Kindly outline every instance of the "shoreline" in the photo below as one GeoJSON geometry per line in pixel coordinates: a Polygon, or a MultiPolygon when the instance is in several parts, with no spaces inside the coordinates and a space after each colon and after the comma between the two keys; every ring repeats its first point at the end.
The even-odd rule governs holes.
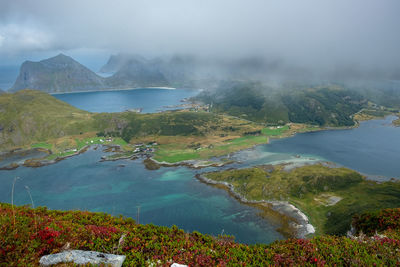
{"type": "Polygon", "coordinates": [[[112,89],[112,88],[101,90],[103,89],[91,90],[80,91],[68,92],[57,92],[49,93],[47,94],[54,95],[69,94],[82,93],[101,92],[123,91],[137,90],[144,89],[151,89],[170,90],[177,90],[177,88],[171,87],[159,86],[161,87],[144,87],[122,88],[118,88],[112,89]]]}
{"type": "Polygon", "coordinates": [[[249,200],[235,191],[233,185],[226,182],[215,181],[206,177],[202,174],[197,174],[195,177],[200,181],[206,184],[211,185],[222,185],[225,190],[241,202],[241,203],[246,204],[254,205],[255,204],[263,205],[265,208],[269,208],[279,213],[284,216],[291,218],[292,222],[288,222],[288,230],[298,238],[305,238],[309,235],[315,233],[315,229],[313,225],[310,224],[307,216],[296,207],[292,204],[286,201],[279,201],[257,200],[249,200]]]}
{"type": "MultiPolygon", "coordinates": [[[[232,163],[232,161],[224,162],[210,162],[209,159],[197,159],[185,160],[177,162],[172,163],[163,161],[161,162],[154,159],[153,156],[148,158],[154,162],[154,163],[164,167],[171,167],[184,166],[189,167],[195,169],[199,169],[209,167],[221,167],[228,164],[232,163]]],[[[355,125],[351,126],[334,127],[322,128],[309,131],[301,132],[290,133],[290,134],[277,137],[278,136],[268,136],[268,141],[264,144],[258,144],[247,147],[227,154],[236,153],[249,149],[253,149],[257,146],[262,145],[269,144],[271,139],[278,139],[294,137],[295,135],[300,134],[311,132],[327,131],[336,130],[348,130],[360,127],[360,122],[355,121],[355,125]]],[[[52,160],[41,160],[40,158],[34,159],[34,158],[27,161],[35,162],[38,164],[34,166],[26,166],[27,167],[39,167],[48,165],[56,163],[67,158],[75,156],[85,152],[92,146],[89,145],[74,153],[63,157],[58,157],[52,160]]],[[[17,150],[30,150],[30,148],[26,149],[20,148],[16,148],[6,151],[1,151],[0,154],[5,154],[17,150]]],[[[390,116],[400,118],[397,114],[390,114],[386,116],[381,118],[375,118],[370,120],[383,120],[390,116]]],[[[126,159],[131,157],[135,155],[125,156],[120,158],[112,159],[113,161],[121,159],[126,159]]],[[[124,90],[137,90],[135,89],[121,89],[124,90]]],[[[25,164],[19,164],[19,166],[23,165],[25,166],[25,164]]],[[[7,171],[7,168],[2,169],[7,171]]],[[[162,90],[168,90],[167,88],[162,90]]],[[[142,88],[136,88],[139,89],[144,89],[142,88]]]]}
{"type": "Polygon", "coordinates": [[[148,159],[154,162],[154,163],[164,167],[171,167],[184,166],[195,169],[199,169],[209,167],[221,167],[232,163],[235,161],[221,162],[212,162],[205,160],[188,160],[180,161],[175,163],[171,163],[163,161],[161,162],[156,160],[151,157],[148,159]]]}
{"type": "MultiPolygon", "coordinates": [[[[355,125],[351,126],[333,127],[327,127],[301,132],[296,132],[288,134],[284,134],[281,136],[268,136],[268,141],[264,144],[257,144],[226,154],[227,155],[237,153],[246,150],[253,149],[257,146],[262,145],[269,144],[271,140],[294,137],[295,135],[304,133],[325,131],[338,130],[348,130],[357,128],[364,122],[375,120],[386,120],[390,116],[394,117],[390,124],[395,127],[399,127],[392,124],[396,119],[400,119],[399,114],[389,114],[385,116],[362,121],[355,120],[355,125]]],[[[190,159],[172,163],[163,161],[158,161],[154,159],[154,153],[149,159],[159,166],[168,167],[184,166],[195,169],[199,169],[209,167],[221,167],[232,163],[235,161],[221,162],[213,162],[208,159],[190,159]]],[[[75,156],[85,152],[92,146],[88,145],[73,154],[61,157],[58,157],[52,160],[47,160],[39,158],[26,159],[23,164],[18,164],[18,166],[33,167],[40,167],[56,163],[67,158],[75,156]],[[28,164],[24,164],[26,160],[28,164]]],[[[14,148],[9,150],[0,151],[0,156],[14,151],[27,151],[32,148],[14,148]]],[[[362,174],[374,180],[372,177],[378,177],[382,180],[389,180],[392,178],[379,175],[362,174]]],[[[127,159],[135,156],[134,154],[129,156],[125,156],[113,159],[102,159],[102,161],[110,160],[114,161],[122,159],[127,159]]],[[[6,166],[3,166],[0,170],[12,170],[16,168],[12,163],[6,166]]],[[[121,89],[124,90],[137,90],[135,89],[121,89]]]]}

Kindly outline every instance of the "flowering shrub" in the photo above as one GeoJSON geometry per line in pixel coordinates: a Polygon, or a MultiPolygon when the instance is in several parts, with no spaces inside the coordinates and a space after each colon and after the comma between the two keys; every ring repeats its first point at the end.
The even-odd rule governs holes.
{"type": "Polygon", "coordinates": [[[359,233],[362,231],[365,234],[370,235],[375,234],[376,231],[381,232],[386,230],[395,229],[400,229],[400,208],[393,209],[386,209],[378,211],[372,212],[364,213],[360,215],[356,215],[353,219],[353,225],[359,233]]]}
{"type": "Polygon", "coordinates": [[[125,266],[144,266],[153,264],[155,266],[170,266],[173,262],[195,266],[241,266],[300,265],[311,266],[352,265],[356,266],[391,265],[395,266],[400,264],[400,231],[399,224],[394,220],[399,213],[399,209],[385,210],[374,215],[366,214],[358,216],[355,220],[357,226],[361,225],[364,230],[372,230],[372,225],[378,222],[379,229],[385,230],[379,235],[353,239],[345,237],[331,236],[321,236],[310,239],[292,239],[275,242],[269,245],[248,245],[235,243],[232,237],[226,236],[214,237],[196,232],[187,233],[175,226],[170,228],[161,226],[136,224],[134,220],[129,218],[115,217],[102,213],[94,213],[82,211],[52,211],[45,208],[38,208],[34,210],[26,207],[15,207],[16,221],[15,229],[13,225],[13,216],[11,204],[0,204],[0,266],[37,266],[41,255],[60,252],[69,243],[70,249],[95,250],[107,253],[114,253],[126,255],[125,266]]]}

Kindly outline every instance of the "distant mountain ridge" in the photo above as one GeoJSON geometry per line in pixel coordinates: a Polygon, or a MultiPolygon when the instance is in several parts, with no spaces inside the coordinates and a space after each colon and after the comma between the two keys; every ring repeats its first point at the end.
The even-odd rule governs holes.
{"type": "Polygon", "coordinates": [[[10,90],[13,92],[27,88],[34,89],[50,93],[59,92],[65,92],[84,91],[97,90],[106,88],[105,78],[101,77],[70,57],[63,54],[60,54],[54,57],[37,62],[25,61],[21,66],[19,74],[13,86],[10,90]]]}
{"type": "Polygon", "coordinates": [[[281,71],[290,73],[292,77],[305,74],[297,69],[287,69],[280,61],[268,61],[257,57],[237,59],[207,58],[202,58],[190,55],[179,55],[160,57],[149,59],[139,55],[125,54],[112,55],[104,66],[100,69],[100,73],[113,73],[108,77],[101,77],[70,57],[62,54],[38,62],[26,61],[22,64],[18,77],[10,91],[14,92],[23,89],[35,89],[49,93],[87,91],[110,89],[124,89],[146,87],[162,87],[167,86],[181,88],[217,88],[221,81],[252,80],[264,80],[274,76],[281,71]]]}
{"type": "Polygon", "coordinates": [[[116,72],[110,77],[105,78],[98,75],[70,57],[63,54],[60,54],[54,57],[37,62],[26,61],[21,65],[19,74],[13,86],[9,91],[14,92],[25,89],[34,89],[49,93],[68,92],[91,91],[110,89],[121,89],[145,87],[170,86],[170,82],[166,78],[151,62],[139,56],[132,57],[123,55],[111,56],[108,62],[101,70],[101,72],[116,72]]]}

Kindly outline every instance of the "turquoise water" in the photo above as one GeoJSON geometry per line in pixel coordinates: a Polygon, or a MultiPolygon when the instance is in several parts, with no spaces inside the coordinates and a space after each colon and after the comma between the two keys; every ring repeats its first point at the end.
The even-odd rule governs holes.
{"type": "Polygon", "coordinates": [[[125,90],[98,92],[77,93],[57,94],[53,96],[80,109],[92,112],[119,112],[136,108],[142,108],[142,113],[152,113],[160,111],[180,108],[178,107],[170,107],[183,104],[180,100],[191,97],[198,94],[199,90],[178,89],[174,90],[170,90],[151,88],[143,88],[145,89],[125,90]]]}
{"type": "Polygon", "coordinates": [[[257,209],[240,204],[223,190],[212,187],[199,182],[194,176],[197,171],[183,167],[162,168],[155,171],[146,170],[141,160],[127,160],[99,162],[101,156],[105,154],[99,149],[91,150],[85,153],[62,161],[56,164],[38,168],[29,168],[21,167],[12,171],[0,171],[0,202],[10,202],[12,182],[15,176],[22,178],[16,182],[15,193],[15,203],[19,205],[31,203],[24,186],[29,186],[36,206],[46,206],[52,209],[69,210],[73,209],[108,212],[114,215],[122,214],[137,219],[137,206],[140,206],[140,223],[153,223],[159,225],[171,226],[174,224],[187,231],[198,231],[215,235],[222,233],[234,235],[238,241],[248,243],[269,243],[283,237],[275,230],[275,226],[261,218],[257,209]]]}
{"type": "MultiPolygon", "coordinates": [[[[104,153],[99,149],[92,149],[85,153],[62,161],[56,164],[38,168],[27,168],[23,167],[10,171],[0,171],[0,202],[10,202],[13,177],[19,176],[15,190],[15,203],[19,205],[31,203],[24,187],[26,185],[30,187],[35,204],[53,209],[69,210],[73,209],[108,212],[114,215],[122,214],[137,219],[137,206],[140,206],[140,222],[169,226],[174,224],[187,231],[195,230],[214,235],[222,233],[234,235],[238,241],[248,243],[267,243],[283,238],[276,230],[275,226],[260,217],[257,209],[243,205],[231,197],[223,190],[200,183],[194,176],[198,172],[214,170],[217,168],[198,170],[181,167],[160,168],[159,170],[151,171],[145,169],[142,160],[99,161],[104,153]]],[[[347,130],[338,130],[299,134],[290,138],[274,140],[269,145],[263,145],[236,153],[231,158],[239,162],[222,168],[243,167],[261,164],[273,164],[285,162],[300,164],[329,160],[372,176],[400,177],[399,157],[400,153],[400,127],[389,126],[393,116],[385,119],[363,122],[359,128],[347,130]]]]}

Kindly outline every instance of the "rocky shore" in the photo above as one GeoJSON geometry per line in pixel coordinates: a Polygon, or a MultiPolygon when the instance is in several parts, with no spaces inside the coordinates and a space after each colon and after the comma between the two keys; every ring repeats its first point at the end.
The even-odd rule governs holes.
{"type": "Polygon", "coordinates": [[[297,238],[304,238],[311,234],[315,233],[315,229],[309,222],[308,217],[297,208],[293,205],[286,201],[272,201],[262,200],[258,201],[254,200],[249,200],[244,197],[235,191],[233,185],[226,182],[221,182],[212,180],[208,178],[201,174],[197,174],[196,178],[202,182],[212,185],[221,185],[228,190],[229,193],[236,198],[241,202],[247,204],[260,204],[270,208],[278,212],[283,215],[293,219],[289,224],[289,226],[294,233],[297,238]]]}
{"type": "Polygon", "coordinates": [[[185,166],[191,168],[195,169],[199,169],[209,167],[221,167],[234,162],[234,161],[221,162],[217,162],[202,160],[187,160],[174,163],[164,162],[160,162],[152,158],[148,158],[152,161],[160,166],[167,167],[185,166]]]}

